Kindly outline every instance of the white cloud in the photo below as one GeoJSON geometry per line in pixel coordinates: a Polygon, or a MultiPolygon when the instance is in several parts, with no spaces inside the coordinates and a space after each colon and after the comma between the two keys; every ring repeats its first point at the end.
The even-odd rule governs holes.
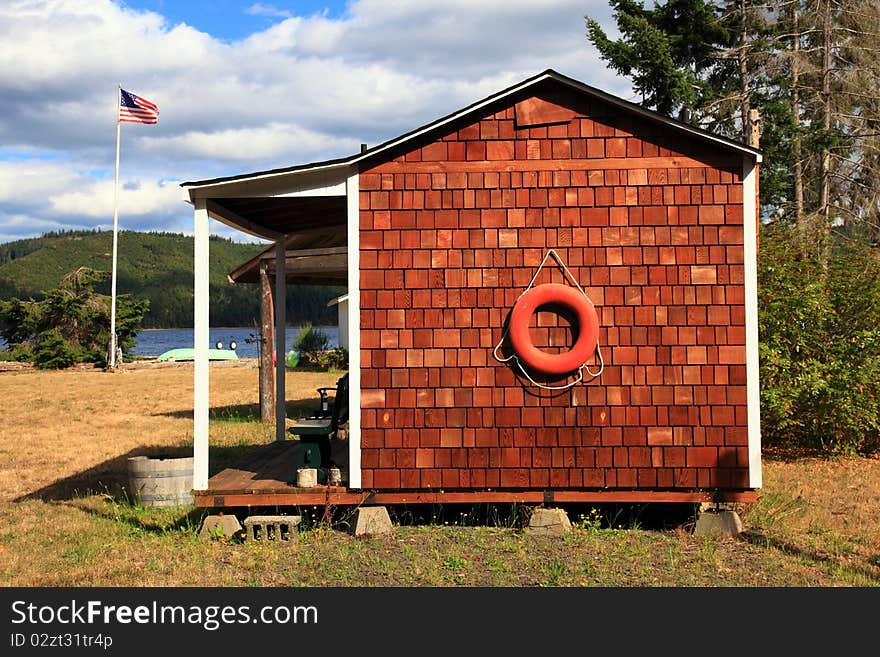
{"type": "Polygon", "coordinates": [[[18,213],[7,213],[0,209],[0,243],[17,240],[23,237],[36,236],[50,231],[80,229],[89,229],[93,226],[78,225],[67,220],[58,220],[18,213]]]}
{"type": "MultiPolygon", "coordinates": [[[[77,170],[68,163],[36,161],[0,162],[0,208],[4,232],[11,232],[15,228],[18,235],[30,225],[46,230],[56,229],[69,222],[71,227],[84,228],[112,227],[114,192],[114,179],[97,178],[88,170],[77,170]]],[[[186,218],[191,221],[191,214],[182,200],[178,181],[147,177],[142,178],[122,176],[120,183],[119,206],[120,216],[125,217],[129,227],[160,228],[163,222],[186,218]]]]}
{"type": "MultiPolygon", "coordinates": [[[[120,180],[119,205],[121,214],[134,216],[160,214],[179,213],[184,209],[179,188],[179,181],[147,180],[120,180]]],[[[74,191],[58,193],[49,196],[48,200],[54,212],[60,214],[66,214],[105,220],[113,215],[114,184],[112,180],[106,180],[80,186],[74,191]]]]}
{"type": "Polygon", "coordinates": [[[35,204],[40,203],[45,199],[47,193],[54,189],[63,189],[72,187],[84,181],[84,176],[78,176],[69,166],[59,162],[46,162],[38,160],[0,162],[0,204],[7,206],[14,203],[16,199],[31,199],[35,204]]]}
{"type": "Polygon", "coordinates": [[[312,131],[291,124],[271,123],[260,127],[224,130],[215,132],[191,131],[183,134],[166,137],[144,138],[142,143],[146,149],[168,154],[180,153],[189,156],[236,162],[246,162],[250,160],[267,160],[284,156],[293,152],[308,158],[332,150],[348,154],[356,152],[359,143],[351,139],[342,139],[312,131]]]}
{"type": "Polygon", "coordinates": [[[289,10],[281,10],[270,4],[255,3],[245,9],[245,13],[251,15],[274,17],[290,18],[292,15],[289,10]]]}
{"type": "Polygon", "coordinates": [[[74,224],[105,213],[114,157],[116,83],[159,104],[161,112],[158,126],[122,125],[122,170],[125,180],[138,182],[137,188],[122,193],[141,226],[176,225],[187,206],[172,207],[178,197],[170,180],[189,180],[284,166],[352,154],[360,142],[375,144],[416,128],[549,67],[627,98],[630,85],[609,73],[590,48],[585,36],[584,12],[607,22],[610,11],[604,0],[426,0],[404,3],[394,0],[353,0],[340,18],[321,14],[295,16],[268,3],[252,3],[249,13],[280,19],[269,28],[230,44],[185,24],[172,25],[157,13],[131,10],[110,0],[17,0],[0,2],[0,144],[9,151],[53,155],[51,163],[0,162],[0,225],[13,216],[29,216],[74,224]]]}

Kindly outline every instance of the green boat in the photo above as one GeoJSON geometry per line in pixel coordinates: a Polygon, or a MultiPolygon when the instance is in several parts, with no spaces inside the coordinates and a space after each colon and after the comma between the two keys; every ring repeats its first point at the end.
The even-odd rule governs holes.
{"type": "MultiPolygon", "coordinates": [[[[193,361],[195,357],[195,348],[179,348],[166,351],[157,358],[158,362],[173,361],[193,361]]],[[[208,354],[209,360],[236,360],[240,358],[234,350],[224,349],[209,349],[208,354]]]]}

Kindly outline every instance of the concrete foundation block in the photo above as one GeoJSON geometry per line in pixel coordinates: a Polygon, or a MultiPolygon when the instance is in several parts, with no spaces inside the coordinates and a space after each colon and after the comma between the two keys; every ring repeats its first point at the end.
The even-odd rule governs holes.
{"type": "Polygon", "coordinates": [[[246,541],[291,541],[297,533],[297,527],[302,520],[302,516],[296,516],[269,515],[265,516],[250,516],[244,520],[245,532],[246,541]]]}
{"type": "Polygon", "coordinates": [[[702,510],[699,515],[694,531],[694,535],[699,536],[707,536],[723,538],[734,538],[743,531],[742,523],[737,513],[732,510],[702,510]]]}
{"type": "Polygon", "coordinates": [[[562,509],[558,508],[547,509],[543,508],[533,510],[529,522],[528,529],[530,533],[540,535],[562,536],[566,533],[571,531],[572,526],[566,512],[562,509]]]}
{"type": "Polygon", "coordinates": [[[389,515],[385,506],[376,506],[372,507],[360,507],[356,510],[352,534],[356,537],[378,535],[392,532],[393,528],[389,515]]]}
{"type": "Polygon", "coordinates": [[[208,515],[204,520],[198,535],[200,539],[205,540],[222,537],[229,539],[232,538],[243,529],[236,516],[219,514],[220,515],[208,515]]]}

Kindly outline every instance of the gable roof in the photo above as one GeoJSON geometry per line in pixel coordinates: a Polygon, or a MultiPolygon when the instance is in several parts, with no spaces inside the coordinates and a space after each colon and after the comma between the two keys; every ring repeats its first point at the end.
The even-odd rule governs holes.
{"type": "Polygon", "coordinates": [[[757,162],[761,162],[761,151],[736,141],[679,121],[625,100],[549,69],[545,71],[425,125],[351,156],[281,168],[205,180],[180,183],[182,187],[195,187],[247,179],[267,177],[301,171],[349,167],[367,159],[375,159],[383,153],[393,150],[434,131],[439,131],[450,123],[460,121],[494,103],[547,81],[551,81],[595,99],[602,101],[625,112],[636,115],[648,121],[661,124],[671,129],[688,135],[701,141],[713,143],[724,149],[753,156],[757,162]]]}

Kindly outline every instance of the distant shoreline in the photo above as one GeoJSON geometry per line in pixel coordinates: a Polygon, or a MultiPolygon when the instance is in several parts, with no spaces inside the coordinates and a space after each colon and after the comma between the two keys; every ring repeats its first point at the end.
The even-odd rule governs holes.
{"type": "MultiPolygon", "coordinates": [[[[258,328],[253,326],[211,326],[210,330],[240,330],[258,328]]],[[[140,332],[174,330],[193,330],[193,327],[169,327],[165,328],[144,328],[139,331],[140,332]]],[[[337,328],[337,325],[323,325],[311,324],[312,328],[320,329],[323,328],[337,328]]],[[[288,325],[284,328],[303,328],[303,326],[297,325],[288,325]]]]}

